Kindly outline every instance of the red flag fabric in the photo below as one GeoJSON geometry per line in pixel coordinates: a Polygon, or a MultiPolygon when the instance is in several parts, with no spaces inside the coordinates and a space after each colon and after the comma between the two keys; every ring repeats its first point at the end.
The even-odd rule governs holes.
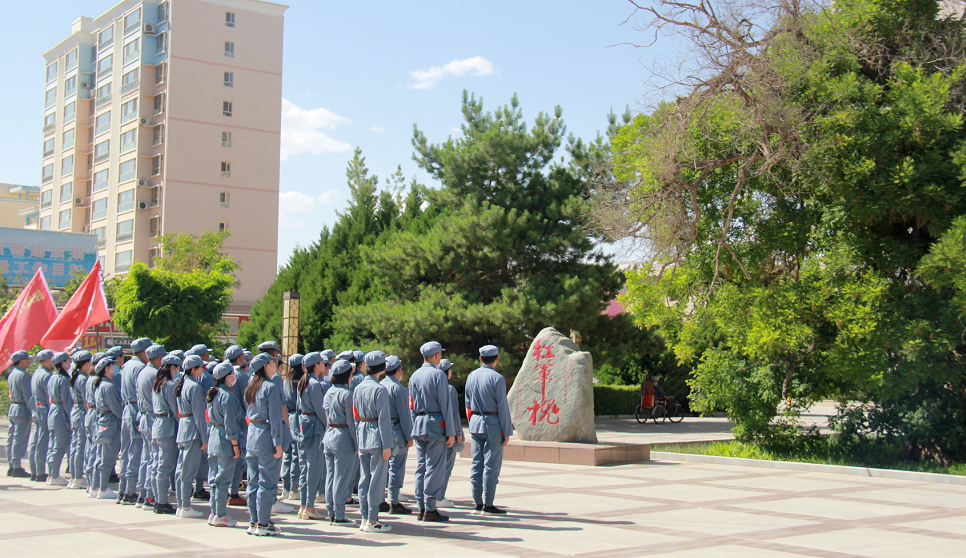
{"type": "Polygon", "coordinates": [[[103,284],[99,260],[46,332],[41,341],[42,347],[58,352],[67,350],[73,347],[83,334],[92,326],[111,320],[103,289],[103,284]]]}
{"type": "Polygon", "coordinates": [[[40,342],[45,333],[57,317],[57,310],[42,270],[38,268],[33,278],[24,288],[4,317],[0,322],[0,370],[11,366],[10,355],[19,350],[28,350],[40,342]]]}

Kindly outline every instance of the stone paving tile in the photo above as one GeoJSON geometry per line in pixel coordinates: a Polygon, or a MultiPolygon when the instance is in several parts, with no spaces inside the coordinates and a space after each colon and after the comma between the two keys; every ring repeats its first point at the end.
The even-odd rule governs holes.
{"type": "Polygon", "coordinates": [[[775,540],[784,544],[829,551],[844,552],[872,558],[908,558],[912,556],[926,556],[947,557],[962,556],[966,551],[966,544],[962,541],[953,540],[879,529],[848,529],[830,532],[784,538],[775,540]]]}
{"type": "Polygon", "coordinates": [[[774,512],[781,512],[826,519],[851,520],[890,516],[903,515],[910,512],[909,508],[878,503],[847,501],[829,498],[811,497],[795,497],[764,502],[735,503],[731,506],[774,512]]]}
{"type": "Polygon", "coordinates": [[[781,477],[775,476],[756,476],[748,478],[713,480],[713,484],[757,490],[766,490],[782,492],[811,492],[833,490],[839,490],[851,488],[860,488],[866,486],[862,484],[811,479],[788,476],[781,477]]]}
{"type": "Polygon", "coordinates": [[[623,518],[650,527],[658,527],[669,530],[693,532],[724,536],[760,531],[783,529],[815,524],[811,521],[730,511],[702,508],[690,508],[671,510],[657,510],[647,513],[623,518]]]}

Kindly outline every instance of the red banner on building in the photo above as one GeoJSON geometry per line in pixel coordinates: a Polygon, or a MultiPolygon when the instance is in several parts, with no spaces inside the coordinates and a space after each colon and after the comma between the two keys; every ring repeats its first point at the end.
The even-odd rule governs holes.
{"type": "Polygon", "coordinates": [[[90,327],[111,320],[103,289],[103,282],[101,276],[100,262],[98,261],[50,327],[41,341],[42,346],[53,351],[65,351],[73,347],[90,327]]]}
{"type": "Polygon", "coordinates": [[[18,297],[0,322],[0,368],[4,369],[11,365],[10,355],[19,350],[28,350],[39,343],[57,317],[57,310],[42,270],[38,268],[34,276],[18,297]]]}

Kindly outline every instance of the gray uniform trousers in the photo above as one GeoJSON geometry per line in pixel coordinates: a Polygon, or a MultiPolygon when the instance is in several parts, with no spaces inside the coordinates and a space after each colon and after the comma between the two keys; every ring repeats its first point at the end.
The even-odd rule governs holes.
{"type": "Polygon", "coordinates": [[[143,441],[138,426],[139,418],[137,405],[122,401],[124,407],[121,424],[121,453],[119,467],[119,492],[123,494],[130,494],[135,493],[141,461],[143,441]]]}
{"type": "Polygon", "coordinates": [[[300,448],[301,443],[295,437],[299,422],[299,415],[295,412],[290,412],[288,416],[289,421],[286,426],[290,431],[294,439],[284,451],[282,461],[281,477],[283,489],[287,491],[291,491],[300,490],[301,463],[300,459],[302,452],[300,448]]]}
{"type": "Polygon", "coordinates": [[[245,433],[243,432],[239,434],[239,439],[240,463],[237,464],[234,470],[232,482],[229,491],[229,495],[239,495],[240,488],[243,476],[247,473],[247,463],[244,462],[247,454],[246,439],[245,433]]]}
{"type": "Polygon", "coordinates": [[[247,500],[251,522],[266,525],[271,522],[271,508],[277,500],[276,494],[280,476],[282,457],[274,458],[275,447],[271,447],[271,449],[260,451],[249,448],[246,454],[246,460],[248,472],[247,500]]]}
{"type": "Polygon", "coordinates": [[[176,496],[179,508],[191,508],[192,484],[193,479],[197,473],[205,452],[200,449],[202,443],[200,439],[193,439],[178,444],[179,452],[176,473],[176,496]]]}
{"type": "Polygon", "coordinates": [[[405,475],[405,470],[409,449],[405,444],[405,439],[399,426],[394,424],[393,433],[394,444],[393,453],[388,463],[387,471],[388,475],[388,480],[387,484],[391,503],[395,504],[399,504],[399,498],[405,475]]]}
{"type": "Polygon", "coordinates": [[[326,466],[321,435],[314,435],[303,439],[299,446],[299,463],[300,472],[298,485],[301,507],[314,508],[316,495],[324,488],[324,482],[326,466]]]}
{"type": "Polygon", "coordinates": [[[84,457],[84,470],[87,477],[88,485],[92,487],[96,486],[95,473],[95,465],[97,453],[97,443],[93,440],[98,427],[95,415],[96,411],[92,409],[88,411],[88,415],[85,420],[85,424],[87,436],[86,445],[86,449],[84,457]]]}
{"type": "Polygon", "coordinates": [[[179,454],[175,436],[165,436],[151,439],[156,449],[157,462],[154,468],[153,488],[157,504],[169,504],[169,489],[171,485],[171,478],[177,466],[179,454]]]}
{"type": "Polygon", "coordinates": [[[327,510],[330,518],[344,519],[346,502],[350,496],[353,482],[352,474],[357,460],[352,449],[332,450],[327,446],[324,452],[326,468],[325,490],[327,510]]]}
{"type": "Polygon", "coordinates": [[[156,467],[157,453],[157,446],[153,443],[152,434],[152,426],[148,425],[146,429],[140,430],[142,439],[142,450],[140,462],[140,466],[137,473],[137,482],[136,484],[139,496],[147,500],[155,498],[154,494],[154,477],[153,472],[156,467]]]}
{"type": "Polygon", "coordinates": [[[101,438],[95,443],[96,451],[94,478],[95,482],[94,488],[101,490],[107,489],[109,485],[110,476],[113,471],[118,458],[120,447],[120,433],[118,428],[115,435],[101,438]]]}
{"type": "Polygon", "coordinates": [[[496,487],[502,466],[504,448],[502,444],[503,438],[499,425],[487,425],[487,434],[472,434],[472,451],[471,482],[472,494],[476,505],[492,506],[494,501],[496,487]]]}
{"type": "Polygon", "coordinates": [[[29,417],[13,417],[9,419],[9,425],[7,435],[6,454],[9,468],[22,468],[21,460],[28,455],[28,450],[30,430],[30,421],[29,417]]]}
{"type": "Polygon", "coordinates": [[[31,469],[31,473],[35,475],[46,474],[46,459],[49,443],[50,436],[47,418],[49,409],[46,405],[37,409],[38,413],[42,415],[39,419],[36,415],[33,422],[34,426],[29,448],[28,459],[31,469]]]}
{"type": "Polygon", "coordinates": [[[454,468],[457,455],[464,449],[462,444],[458,445],[454,444],[453,448],[447,448],[445,455],[446,455],[445,480],[439,499],[445,499],[448,486],[454,468]]]}
{"type": "Polygon", "coordinates": [[[386,486],[389,461],[382,458],[383,449],[359,450],[359,459],[361,475],[359,483],[359,491],[360,511],[362,518],[374,522],[378,522],[379,506],[382,502],[386,486]]]}
{"type": "Polygon", "coordinates": [[[69,456],[70,473],[72,479],[79,479],[84,478],[85,466],[84,464],[86,452],[88,435],[86,426],[83,421],[73,427],[69,456]]]}
{"type": "Polygon", "coordinates": [[[440,497],[441,492],[445,483],[446,459],[445,453],[447,449],[445,441],[432,439],[427,436],[415,437],[415,445],[417,452],[417,466],[415,474],[415,495],[419,509],[431,511],[436,509],[436,502],[440,497]]]}
{"type": "Polygon", "coordinates": [[[69,450],[71,441],[71,432],[69,426],[59,426],[51,431],[51,436],[48,451],[46,457],[47,466],[51,476],[61,477],[63,459],[69,450]]]}
{"type": "Polygon", "coordinates": [[[210,490],[210,501],[211,513],[219,517],[227,516],[227,501],[236,466],[241,466],[237,463],[242,459],[237,459],[231,456],[225,457],[208,455],[209,467],[208,479],[210,490]]]}

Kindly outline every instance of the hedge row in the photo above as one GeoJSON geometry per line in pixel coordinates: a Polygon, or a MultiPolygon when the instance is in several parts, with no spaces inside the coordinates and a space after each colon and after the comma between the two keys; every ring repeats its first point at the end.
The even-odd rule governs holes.
{"type": "Polygon", "coordinates": [[[0,381],[0,416],[6,416],[9,405],[9,398],[8,385],[6,381],[0,381]]]}
{"type": "Polygon", "coordinates": [[[640,388],[636,386],[602,385],[594,385],[594,410],[595,416],[604,415],[626,415],[633,414],[640,403],[640,388]]]}

